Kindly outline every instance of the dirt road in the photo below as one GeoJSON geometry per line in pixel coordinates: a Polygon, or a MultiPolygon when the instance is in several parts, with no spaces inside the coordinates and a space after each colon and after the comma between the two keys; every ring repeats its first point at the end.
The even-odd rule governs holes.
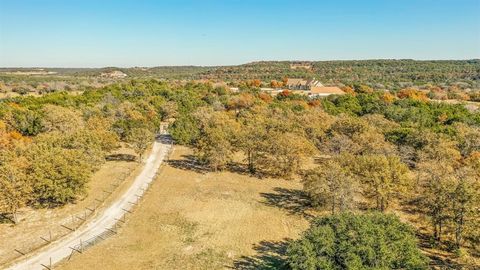
{"type": "Polygon", "coordinates": [[[149,184],[155,177],[158,170],[170,147],[170,137],[166,135],[162,135],[153,144],[151,153],[145,162],[143,169],[125,193],[121,196],[101,213],[79,229],[64,238],[52,243],[38,253],[23,260],[7,268],[12,270],[41,269],[46,269],[44,266],[52,265],[70,256],[72,249],[80,245],[81,243],[111,230],[118,221],[127,212],[133,207],[132,202],[135,202],[139,196],[142,196],[149,184]]]}

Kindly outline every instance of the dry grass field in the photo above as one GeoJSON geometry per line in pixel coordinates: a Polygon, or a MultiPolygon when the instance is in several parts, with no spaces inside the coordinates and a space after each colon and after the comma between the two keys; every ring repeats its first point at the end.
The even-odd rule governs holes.
{"type": "Polygon", "coordinates": [[[286,240],[298,237],[308,226],[308,215],[305,211],[306,202],[301,194],[301,184],[296,181],[272,179],[260,179],[236,173],[226,172],[214,173],[204,171],[189,159],[191,153],[189,149],[177,146],[168,165],[163,166],[158,178],[152,186],[147,195],[117,235],[75,256],[71,260],[60,265],[55,269],[224,269],[279,269],[283,264],[280,259],[286,247],[286,240]]]}

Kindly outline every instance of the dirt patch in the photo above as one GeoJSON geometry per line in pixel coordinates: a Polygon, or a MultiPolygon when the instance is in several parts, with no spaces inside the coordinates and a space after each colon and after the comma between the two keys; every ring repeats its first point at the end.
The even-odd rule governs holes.
{"type": "MultiPolygon", "coordinates": [[[[161,170],[159,176],[138,208],[130,217],[118,235],[107,240],[62,264],[57,269],[230,269],[280,268],[283,263],[281,259],[289,239],[296,238],[308,227],[308,221],[303,213],[293,213],[289,207],[304,207],[300,192],[301,184],[297,181],[292,181],[273,179],[263,179],[227,172],[214,173],[187,169],[183,167],[166,165],[161,170]],[[301,197],[290,206],[285,202],[285,198],[296,198],[301,197]]],[[[176,147],[171,159],[180,161],[192,153],[188,148],[176,147]]]]}

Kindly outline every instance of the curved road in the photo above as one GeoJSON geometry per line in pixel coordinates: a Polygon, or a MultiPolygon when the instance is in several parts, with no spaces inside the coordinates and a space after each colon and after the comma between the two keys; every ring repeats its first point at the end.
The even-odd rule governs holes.
{"type": "Polygon", "coordinates": [[[144,165],[143,169],[126,192],[121,196],[101,213],[81,227],[64,238],[52,243],[35,254],[6,268],[11,270],[46,269],[42,264],[46,266],[53,265],[70,256],[72,252],[72,247],[74,248],[84,241],[97,237],[97,236],[109,231],[126,212],[133,207],[132,202],[137,201],[138,196],[142,196],[148,186],[153,180],[163,160],[166,156],[171,146],[171,138],[167,135],[160,135],[154,143],[151,152],[144,165]]]}

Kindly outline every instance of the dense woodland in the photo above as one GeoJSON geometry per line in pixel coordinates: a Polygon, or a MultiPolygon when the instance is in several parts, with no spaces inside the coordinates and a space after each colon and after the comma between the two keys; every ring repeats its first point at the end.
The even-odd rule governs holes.
{"type": "MultiPolygon", "coordinates": [[[[56,207],[81,199],[88,191],[88,180],[109,153],[123,143],[129,144],[140,154],[145,151],[163,121],[171,122],[170,132],[177,143],[193,147],[198,163],[213,171],[232,170],[262,177],[301,179],[312,206],[340,220],[321,219],[312,224],[311,230],[289,248],[290,266],[294,269],[312,269],[325,262],[324,269],[358,269],[361,265],[367,269],[389,269],[393,268],[424,269],[428,260],[418,253],[415,235],[428,235],[428,245],[454,252],[468,264],[480,251],[480,113],[468,111],[463,106],[429,102],[420,92],[411,89],[390,93],[365,86],[352,88],[350,94],[313,100],[287,91],[273,97],[253,87],[246,87],[237,93],[231,93],[227,88],[198,83],[175,84],[153,80],[132,80],[96,89],[88,89],[78,96],[59,91],[39,97],[22,97],[0,100],[0,212],[3,217],[15,221],[15,212],[22,207],[56,207]],[[320,236],[331,232],[333,224],[342,223],[353,231],[372,230],[387,235],[368,250],[351,249],[352,258],[338,259],[333,251],[341,247],[331,245],[331,252],[310,249],[320,236]],[[405,247],[408,256],[398,259],[386,258],[394,253],[378,254],[378,246],[389,247],[391,241],[405,247]],[[402,213],[421,216],[421,222],[417,224],[401,219],[406,225],[393,216],[382,213],[402,213]],[[351,217],[348,213],[377,212],[377,214],[351,217]],[[405,242],[396,242],[399,237],[406,238],[405,242]],[[380,260],[373,260],[370,256],[379,256],[380,260]],[[358,228],[359,222],[367,227],[358,228]]],[[[461,61],[469,68],[454,76],[471,80],[478,75],[479,61],[461,61]]],[[[432,72],[427,74],[429,80],[441,80],[441,76],[432,72]]],[[[450,68],[454,61],[445,63],[445,69],[455,74],[456,68],[450,68]]],[[[426,66],[419,65],[417,72],[426,66]]]]}

